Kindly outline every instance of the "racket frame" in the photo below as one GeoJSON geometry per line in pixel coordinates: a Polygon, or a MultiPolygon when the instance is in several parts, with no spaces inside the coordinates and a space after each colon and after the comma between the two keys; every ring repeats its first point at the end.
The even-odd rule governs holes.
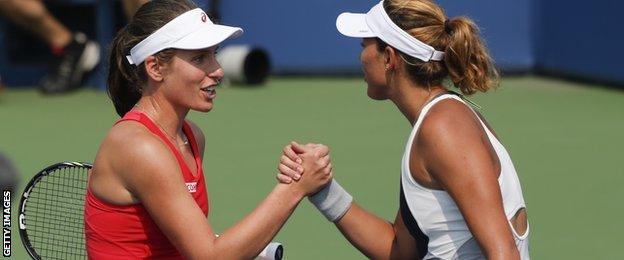
{"type": "Polygon", "coordinates": [[[79,167],[88,169],[92,169],[92,164],[83,162],[61,162],[49,166],[44,169],[40,171],[33,177],[31,179],[24,189],[24,191],[22,194],[19,205],[19,216],[18,220],[19,224],[19,232],[22,243],[30,256],[34,259],[42,259],[33,247],[28,237],[27,226],[25,222],[26,215],[25,210],[28,200],[30,193],[35,186],[45,177],[57,171],[55,170],[71,167],[79,167]]]}

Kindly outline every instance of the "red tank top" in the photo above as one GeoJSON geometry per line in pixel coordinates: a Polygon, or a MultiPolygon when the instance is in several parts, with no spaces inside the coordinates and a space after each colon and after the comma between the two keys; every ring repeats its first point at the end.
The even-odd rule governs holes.
{"type": "MultiPolygon", "coordinates": [[[[113,205],[98,199],[88,188],[86,197],[84,217],[85,225],[86,247],[89,259],[148,259],[152,258],[165,259],[184,259],[181,255],[160,230],[147,211],[140,203],[126,206],[113,205]]],[[[190,143],[197,167],[197,175],[193,175],[178,149],[154,123],[143,113],[136,111],[130,111],[116,123],[129,120],[140,122],[151,132],[162,140],[176,157],[183,175],[187,188],[204,214],[208,216],[208,201],[202,168],[202,163],[198,146],[190,126],[185,122],[183,126],[183,131],[190,143]]]]}

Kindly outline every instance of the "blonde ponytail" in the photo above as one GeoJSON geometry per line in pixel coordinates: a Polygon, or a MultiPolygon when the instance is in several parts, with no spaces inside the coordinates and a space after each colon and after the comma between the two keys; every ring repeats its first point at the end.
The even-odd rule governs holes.
{"type": "Polygon", "coordinates": [[[466,17],[459,17],[448,20],[445,26],[450,38],[444,51],[446,54],[444,60],[449,75],[454,85],[460,89],[463,94],[470,95],[478,91],[485,92],[498,85],[498,73],[494,66],[486,48],[480,37],[478,28],[473,21],[466,17]]]}
{"type": "MultiPolygon", "coordinates": [[[[412,80],[420,86],[429,87],[441,85],[446,78],[450,78],[454,85],[465,95],[471,95],[478,91],[484,92],[498,85],[498,74],[483,42],[480,37],[478,28],[469,18],[460,17],[447,20],[443,10],[436,4],[429,0],[384,0],[384,8],[392,21],[415,38],[433,47],[446,53],[444,60],[440,62],[434,61],[424,62],[416,58],[411,57],[399,52],[407,63],[406,69],[412,80]]],[[[378,39],[380,50],[388,45],[378,39]]]]}

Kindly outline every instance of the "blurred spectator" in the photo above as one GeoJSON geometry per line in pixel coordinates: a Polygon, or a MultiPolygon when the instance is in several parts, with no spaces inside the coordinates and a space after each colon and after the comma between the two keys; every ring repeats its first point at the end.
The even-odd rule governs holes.
{"type": "MultiPolygon", "coordinates": [[[[97,43],[87,38],[83,32],[72,32],[52,15],[47,9],[41,0],[1,0],[0,5],[0,14],[9,20],[38,37],[46,43],[55,57],[48,73],[40,82],[40,88],[45,94],[62,93],[80,87],[86,74],[95,68],[99,61],[100,48],[97,43]]],[[[141,5],[150,0],[123,0],[124,11],[130,17],[141,5]]]]}
{"type": "Polygon", "coordinates": [[[11,191],[11,198],[15,198],[15,194],[19,181],[19,176],[15,168],[9,159],[0,152],[0,186],[2,189],[2,191],[8,190],[11,191]]]}

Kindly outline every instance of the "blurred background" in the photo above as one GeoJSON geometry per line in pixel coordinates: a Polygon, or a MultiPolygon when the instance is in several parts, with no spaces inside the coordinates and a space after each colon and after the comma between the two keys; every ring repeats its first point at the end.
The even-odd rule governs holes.
{"type": "MultiPolygon", "coordinates": [[[[624,51],[624,37],[620,15],[624,2],[612,0],[581,1],[575,0],[503,0],[459,1],[439,0],[449,16],[467,15],[475,20],[503,76],[500,89],[473,97],[511,154],[523,186],[530,222],[531,255],[535,259],[622,259],[619,234],[624,233],[624,203],[619,201],[624,195],[624,168],[621,164],[624,126],[624,51]]],[[[214,110],[207,114],[191,113],[189,117],[203,129],[207,137],[207,149],[204,164],[211,204],[210,221],[220,232],[250,212],[272,187],[281,148],[290,140],[321,142],[331,146],[336,177],[365,208],[392,221],[398,208],[400,158],[411,127],[390,102],[373,102],[366,95],[359,62],[359,41],[338,35],[334,19],[342,12],[365,12],[378,1],[371,0],[261,1],[195,1],[224,24],[243,27],[246,34],[223,45],[220,58],[231,80],[229,85],[220,89],[214,110]]],[[[4,16],[0,18],[0,79],[0,144],[0,151],[13,165],[0,164],[0,184],[13,187],[17,198],[29,178],[48,165],[61,161],[92,161],[102,139],[117,117],[105,91],[107,47],[116,31],[126,23],[128,7],[124,1],[96,0],[51,0],[42,2],[50,13],[72,32],[82,32],[98,49],[100,60],[76,86],[59,91],[42,89],[42,80],[59,65],[60,56],[35,34],[4,16]]],[[[364,259],[309,203],[304,202],[275,240],[284,242],[286,259],[364,259]]],[[[14,214],[12,259],[27,259],[19,238],[14,214]]]]}

